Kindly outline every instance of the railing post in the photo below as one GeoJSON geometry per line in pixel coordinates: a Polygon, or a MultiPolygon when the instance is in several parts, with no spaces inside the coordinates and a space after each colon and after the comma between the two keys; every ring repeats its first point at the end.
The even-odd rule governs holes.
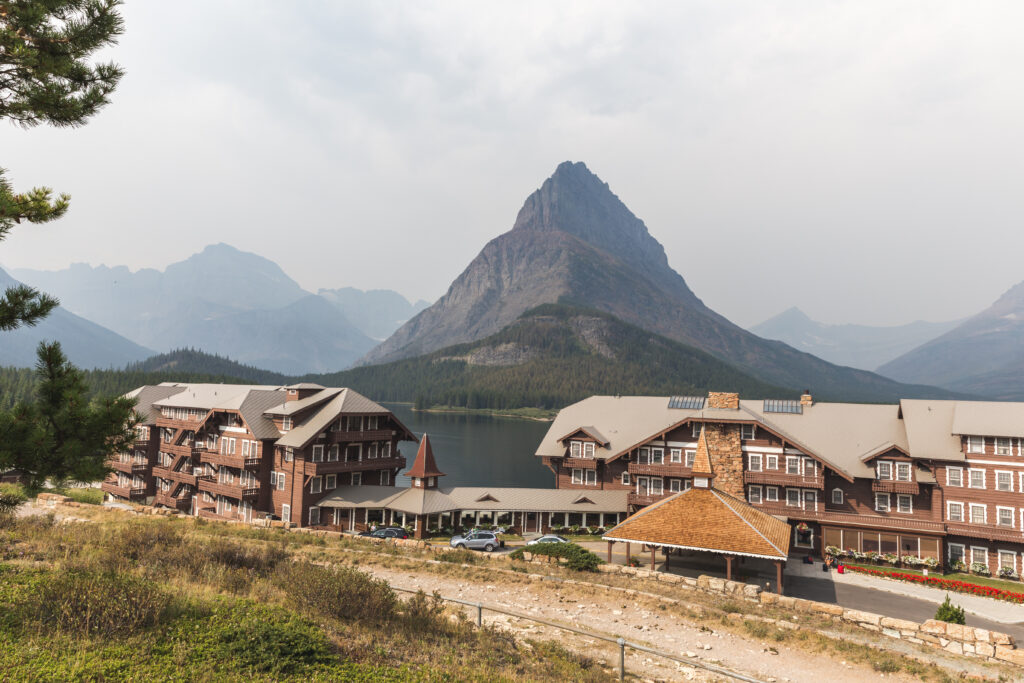
{"type": "Polygon", "coordinates": [[[477,626],[480,627],[482,626],[482,612],[483,608],[482,603],[478,602],[476,606],[477,606],[477,626]]]}
{"type": "Polygon", "coordinates": [[[624,682],[625,674],[625,641],[621,636],[616,640],[619,647],[619,680],[624,682]]]}

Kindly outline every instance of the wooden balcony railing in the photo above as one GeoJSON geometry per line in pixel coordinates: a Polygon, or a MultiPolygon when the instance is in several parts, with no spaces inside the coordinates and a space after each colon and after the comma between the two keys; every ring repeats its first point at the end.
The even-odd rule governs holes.
{"type": "Polygon", "coordinates": [[[645,494],[629,493],[627,496],[627,503],[630,505],[644,506],[652,504],[661,500],[670,495],[676,495],[672,493],[666,492],[662,494],[645,494]]]}
{"type": "Polygon", "coordinates": [[[130,500],[139,500],[146,498],[146,488],[140,488],[122,487],[113,482],[103,482],[101,485],[101,490],[106,493],[130,500]]]}
{"type": "Polygon", "coordinates": [[[228,483],[218,482],[212,475],[203,475],[198,477],[197,486],[200,491],[205,491],[214,495],[222,495],[233,499],[254,498],[258,496],[260,491],[259,486],[252,486],[250,483],[243,487],[240,482],[228,483]]]}
{"type": "Polygon", "coordinates": [[[261,457],[256,457],[244,456],[240,454],[223,454],[218,451],[201,448],[193,449],[194,454],[198,457],[201,463],[208,463],[219,466],[225,466],[239,469],[250,468],[248,469],[258,468],[261,462],[261,457]]]}
{"type": "Polygon", "coordinates": [[[681,463],[645,464],[631,462],[627,464],[627,470],[630,474],[637,475],[649,475],[667,477],[692,477],[692,468],[681,463]]]}
{"type": "Polygon", "coordinates": [[[197,477],[192,472],[192,468],[188,467],[183,470],[175,471],[169,467],[161,466],[154,466],[153,471],[154,477],[159,477],[183,484],[187,484],[195,487],[197,483],[197,477]]]}
{"type": "MultiPolygon", "coordinates": [[[[887,516],[871,514],[842,513],[823,510],[811,510],[774,502],[770,503],[756,504],[754,507],[770,514],[788,517],[790,520],[828,522],[851,526],[931,533],[943,533],[946,527],[941,521],[925,520],[893,512],[887,516]]],[[[819,502],[819,509],[824,504],[819,502]]]]}
{"type": "Polygon", "coordinates": [[[768,471],[744,471],[743,476],[744,483],[775,485],[783,487],[824,489],[824,475],[807,476],[787,473],[783,471],[770,470],[768,471]]]}
{"type": "Polygon", "coordinates": [[[149,466],[145,463],[138,463],[130,461],[126,462],[118,460],[113,460],[108,462],[109,465],[113,470],[130,474],[134,474],[145,473],[149,466]]]}
{"type": "Polygon", "coordinates": [[[566,469],[596,469],[598,461],[593,458],[584,458],[564,457],[562,460],[562,467],[566,469]]]}
{"type": "Polygon", "coordinates": [[[917,495],[920,491],[919,484],[915,481],[877,480],[872,480],[872,491],[884,493],[908,494],[917,495]]]}
{"type": "Polygon", "coordinates": [[[1013,527],[990,524],[975,524],[960,522],[946,522],[946,530],[948,534],[978,538],[982,538],[991,541],[1007,541],[1017,543],[1024,542],[1024,532],[1013,527]]]}
{"type": "Polygon", "coordinates": [[[191,495],[179,498],[175,497],[169,492],[157,491],[154,500],[154,505],[161,505],[182,511],[187,512],[191,511],[191,495]]]}
{"type": "Polygon", "coordinates": [[[375,470],[403,469],[406,464],[405,456],[393,456],[386,458],[364,458],[359,461],[346,461],[342,460],[336,461],[311,463],[316,475],[349,472],[375,470]]]}
{"type": "Polygon", "coordinates": [[[376,430],[354,431],[328,431],[327,442],[332,443],[370,441],[387,441],[393,438],[397,434],[397,430],[387,429],[380,429],[376,430]]]}

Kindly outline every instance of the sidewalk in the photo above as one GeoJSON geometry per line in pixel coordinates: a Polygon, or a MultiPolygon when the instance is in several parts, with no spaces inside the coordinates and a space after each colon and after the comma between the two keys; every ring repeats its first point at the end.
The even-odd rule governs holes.
{"type": "Polygon", "coordinates": [[[786,568],[786,579],[795,578],[817,580],[858,586],[941,604],[948,593],[953,602],[963,607],[967,612],[992,621],[1008,624],[1024,624],[1024,605],[977,596],[953,592],[927,586],[888,579],[884,579],[854,572],[839,573],[833,570],[827,574],[822,571],[820,561],[812,565],[791,561],[786,568]]]}

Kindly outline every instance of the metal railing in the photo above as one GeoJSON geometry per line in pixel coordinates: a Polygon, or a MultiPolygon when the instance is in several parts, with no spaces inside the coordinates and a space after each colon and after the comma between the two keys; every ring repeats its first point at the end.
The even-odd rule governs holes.
{"type": "MultiPolygon", "coordinates": [[[[619,651],[619,681],[625,681],[625,652],[626,648],[657,656],[689,666],[706,670],[736,680],[752,683],[766,683],[765,681],[697,660],[654,649],[640,644],[627,641],[621,637],[612,637],[539,618],[510,611],[481,603],[441,596],[435,593],[441,600],[466,606],[476,608],[476,625],[482,628],[484,610],[534,622],[618,645],[619,651]]],[[[391,586],[394,590],[406,593],[415,594],[421,591],[391,586]]]]}

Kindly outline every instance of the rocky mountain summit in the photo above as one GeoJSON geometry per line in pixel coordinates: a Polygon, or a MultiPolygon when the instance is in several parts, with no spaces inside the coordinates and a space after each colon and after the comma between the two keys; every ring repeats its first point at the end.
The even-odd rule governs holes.
{"type": "Polygon", "coordinates": [[[524,312],[545,303],[563,303],[604,311],[626,322],[704,350],[771,384],[796,388],[812,387],[817,394],[852,400],[884,400],[902,396],[943,394],[927,387],[907,387],[872,373],[834,365],[779,342],[765,340],[740,328],[703,304],[669,263],[663,247],[608,186],[582,163],[565,162],[525,201],[511,230],[490,241],[435,304],[418,314],[362,359],[361,364],[383,363],[425,354],[451,345],[474,341],[492,335],[514,322],[524,312]]]}

